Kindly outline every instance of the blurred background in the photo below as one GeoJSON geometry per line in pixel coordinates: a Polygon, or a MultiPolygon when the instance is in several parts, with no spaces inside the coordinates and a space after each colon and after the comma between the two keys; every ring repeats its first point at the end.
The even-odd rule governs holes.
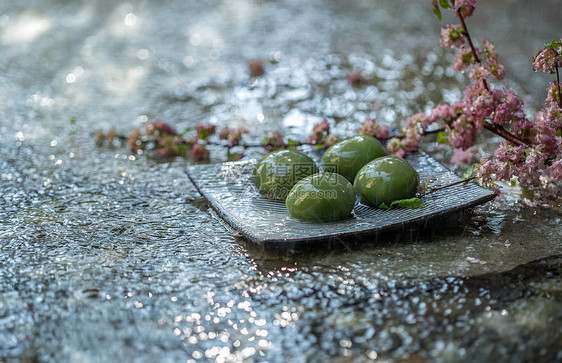
{"type": "MultiPolygon", "coordinates": [[[[13,138],[14,133],[23,132],[28,139],[67,125],[71,117],[84,127],[103,128],[117,127],[123,133],[153,118],[162,118],[179,128],[219,117],[226,124],[236,117],[251,122],[262,112],[260,127],[276,128],[289,111],[301,110],[313,117],[343,118],[360,100],[377,102],[379,110],[361,104],[362,112],[371,112],[390,123],[443,99],[444,94],[459,98],[458,89],[464,89],[464,80],[448,71],[453,55],[438,47],[440,26],[459,20],[451,17],[438,21],[426,1],[365,1],[248,1],[238,0],[229,2],[161,1],[118,2],[108,1],[31,1],[3,2],[0,20],[2,81],[0,87],[3,114],[2,137],[13,138]],[[284,73],[269,81],[281,90],[251,93],[239,88],[249,86],[246,62],[255,58],[281,63],[268,68],[269,72],[284,73]],[[336,81],[352,70],[360,71],[376,85],[378,95],[366,87],[349,96],[336,81]],[[281,95],[301,107],[271,100],[281,95]],[[287,95],[284,88],[299,89],[287,95]]],[[[475,41],[485,38],[494,43],[507,70],[507,77],[525,97],[529,108],[536,109],[542,106],[548,76],[533,73],[530,60],[545,42],[557,38],[561,3],[556,0],[533,2],[504,0],[482,2],[468,24],[475,41]]]]}

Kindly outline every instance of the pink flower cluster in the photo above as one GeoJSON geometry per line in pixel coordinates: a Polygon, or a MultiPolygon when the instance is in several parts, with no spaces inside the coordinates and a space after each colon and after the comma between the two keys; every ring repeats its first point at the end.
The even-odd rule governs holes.
{"type": "Polygon", "coordinates": [[[269,131],[266,137],[262,139],[262,145],[267,148],[270,148],[275,149],[284,147],[285,143],[284,145],[283,137],[280,131],[269,131]]]}
{"type": "Polygon", "coordinates": [[[360,71],[354,71],[350,73],[349,73],[347,77],[347,80],[350,85],[355,86],[359,86],[364,84],[367,83],[367,80],[360,71]]]}
{"type": "Polygon", "coordinates": [[[191,155],[194,161],[198,161],[205,160],[209,159],[210,155],[208,149],[206,148],[206,144],[202,143],[196,143],[192,146],[191,151],[191,155]]]}
{"type": "Polygon", "coordinates": [[[335,144],[341,140],[342,139],[338,136],[333,134],[329,134],[325,139],[323,144],[324,144],[325,147],[329,147],[335,144]]]}
{"type": "Polygon", "coordinates": [[[402,139],[393,138],[388,141],[387,145],[387,149],[390,153],[403,158],[406,154],[417,151],[418,144],[421,140],[420,125],[429,125],[428,118],[424,113],[419,113],[407,118],[407,125],[402,139]]]}
{"type": "Polygon", "coordinates": [[[313,129],[312,133],[306,140],[307,143],[317,144],[321,144],[326,138],[330,133],[330,126],[327,120],[325,118],[323,121],[317,124],[313,127],[313,129]]]}
{"type": "Polygon", "coordinates": [[[463,47],[461,50],[455,53],[455,62],[454,69],[461,71],[471,66],[473,67],[469,75],[469,78],[476,82],[481,82],[488,78],[494,78],[497,80],[502,80],[505,75],[505,69],[503,65],[498,62],[498,55],[494,48],[496,48],[488,41],[483,38],[484,51],[482,52],[478,47],[474,46],[474,51],[470,48],[463,47]]]}
{"type": "Polygon", "coordinates": [[[456,149],[451,159],[451,163],[455,165],[463,165],[472,164],[474,157],[474,156],[478,150],[476,146],[472,146],[466,150],[460,149],[456,149]]]}
{"type": "Polygon", "coordinates": [[[433,109],[429,117],[421,120],[421,126],[422,130],[427,130],[428,126],[433,123],[437,121],[442,120],[449,124],[460,115],[463,111],[463,106],[460,102],[454,105],[440,104],[433,109]]]}
{"type": "Polygon", "coordinates": [[[178,135],[177,131],[171,126],[165,122],[161,120],[156,120],[154,121],[149,123],[145,125],[146,132],[147,134],[152,135],[178,135]]]}
{"type": "Polygon", "coordinates": [[[454,10],[459,12],[462,17],[465,18],[470,17],[473,13],[475,9],[475,0],[456,0],[454,3],[454,10]]]}
{"type": "Polygon", "coordinates": [[[562,119],[560,112],[560,108],[556,107],[552,107],[550,108],[541,110],[537,114],[535,122],[535,129],[533,141],[537,144],[540,150],[547,155],[551,156],[556,154],[558,151],[561,138],[555,134],[561,129],[562,119]]]}
{"type": "MultiPolygon", "coordinates": [[[[443,122],[447,141],[456,150],[455,162],[471,162],[473,156],[478,134],[484,128],[489,129],[511,142],[501,142],[492,159],[482,158],[475,168],[474,173],[481,183],[493,187],[496,180],[510,180],[515,176],[522,186],[536,188],[559,183],[562,179],[562,105],[560,79],[549,84],[546,108],[538,112],[534,120],[529,120],[524,111],[523,103],[513,90],[505,88],[495,88],[489,83],[490,79],[501,81],[505,75],[505,68],[499,62],[494,46],[486,40],[482,40],[482,48],[476,47],[470,40],[470,36],[463,21],[463,25],[449,25],[441,29],[440,46],[458,48],[455,52],[455,62],[453,68],[458,71],[470,70],[469,77],[473,84],[465,88],[463,100],[451,105],[441,104],[434,108],[429,115],[417,114],[407,119],[407,125],[402,139],[390,139],[386,148],[391,152],[401,156],[416,148],[422,131],[426,131],[430,124],[437,122],[443,122]]],[[[558,68],[562,66],[562,40],[545,44],[545,48],[538,52],[534,59],[533,66],[536,71],[556,73],[558,78],[558,68]]],[[[475,0],[457,0],[452,3],[454,12],[462,19],[472,15],[475,7],[475,0]]]]}
{"type": "Polygon", "coordinates": [[[492,116],[492,122],[501,126],[505,126],[512,122],[518,122],[526,120],[526,116],[523,110],[523,102],[519,99],[514,91],[510,89],[505,89],[498,92],[499,96],[492,116]]]}
{"type": "Polygon", "coordinates": [[[441,36],[440,45],[443,47],[454,47],[461,48],[465,44],[465,40],[463,28],[458,24],[452,25],[448,24],[446,28],[441,28],[441,36]]]}
{"type": "Polygon", "coordinates": [[[235,128],[237,129],[232,128],[224,127],[219,134],[219,139],[224,140],[228,140],[228,147],[230,148],[235,146],[240,145],[242,139],[242,135],[247,133],[249,132],[247,129],[243,128],[235,128]]]}
{"type": "Polygon", "coordinates": [[[560,106],[562,101],[561,88],[562,87],[561,82],[557,81],[552,81],[547,89],[547,97],[545,101],[546,105],[551,107],[556,106],[560,106]]]}
{"type": "Polygon", "coordinates": [[[476,61],[470,48],[463,46],[461,49],[455,52],[455,62],[453,66],[453,69],[460,72],[464,70],[475,63],[476,61]]]}
{"type": "Polygon", "coordinates": [[[481,63],[485,64],[485,68],[489,74],[490,77],[493,77],[497,80],[502,80],[505,75],[505,69],[503,65],[499,63],[498,59],[498,55],[496,51],[494,46],[487,40],[483,39],[482,43],[484,47],[484,51],[481,57],[481,63]]]}
{"type": "Polygon", "coordinates": [[[533,62],[533,67],[535,71],[551,73],[555,72],[556,67],[562,67],[562,56],[561,58],[562,50],[560,46],[559,50],[555,50],[550,48],[545,48],[539,51],[535,56],[533,62]]]}
{"type": "MultiPolygon", "coordinates": [[[[145,132],[148,137],[149,135],[154,145],[154,153],[159,156],[164,157],[169,157],[178,155],[179,153],[178,143],[182,141],[181,137],[175,129],[167,123],[161,120],[156,120],[145,125],[145,132]]],[[[130,151],[136,151],[140,149],[142,145],[140,131],[136,130],[129,136],[128,144],[130,151]]]]}
{"type": "Polygon", "coordinates": [[[448,140],[450,145],[454,148],[465,150],[469,148],[475,144],[477,140],[477,129],[473,123],[469,121],[465,114],[461,116],[455,120],[452,124],[446,126],[446,131],[448,131],[448,140]]]}
{"type": "Polygon", "coordinates": [[[361,128],[357,131],[362,135],[374,137],[380,139],[384,139],[388,138],[390,134],[390,130],[389,126],[385,125],[381,125],[374,119],[366,117],[364,122],[362,123],[361,128]]]}
{"type": "Polygon", "coordinates": [[[205,140],[210,136],[216,133],[216,126],[211,124],[198,124],[194,127],[196,127],[197,134],[200,140],[205,140]]]}

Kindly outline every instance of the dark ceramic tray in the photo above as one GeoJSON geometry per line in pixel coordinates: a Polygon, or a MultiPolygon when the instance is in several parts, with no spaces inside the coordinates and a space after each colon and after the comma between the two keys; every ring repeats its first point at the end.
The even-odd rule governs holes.
{"type": "MultiPolygon", "coordinates": [[[[408,225],[423,223],[435,218],[473,207],[491,200],[496,196],[494,192],[471,183],[455,185],[421,197],[425,207],[417,209],[403,209],[381,210],[356,202],[353,217],[338,222],[322,223],[301,222],[290,218],[284,203],[267,199],[258,194],[251,178],[256,159],[226,163],[188,166],[187,175],[201,194],[222,219],[248,239],[259,244],[266,245],[325,240],[339,238],[360,237],[403,228],[408,225]]],[[[421,180],[430,179],[429,189],[436,188],[454,183],[462,179],[425,153],[421,152],[407,157],[408,162],[418,171],[421,180]]]]}

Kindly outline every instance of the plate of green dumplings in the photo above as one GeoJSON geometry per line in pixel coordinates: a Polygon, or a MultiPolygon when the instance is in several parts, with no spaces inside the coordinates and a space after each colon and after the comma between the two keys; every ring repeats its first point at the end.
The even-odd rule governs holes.
{"type": "Polygon", "coordinates": [[[403,159],[395,156],[388,156],[378,140],[364,136],[355,136],[339,142],[322,153],[315,150],[305,153],[293,150],[279,150],[266,155],[260,160],[251,159],[217,164],[195,165],[187,167],[187,175],[218,216],[244,237],[261,245],[268,246],[352,238],[366,238],[377,233],[402,229],[413,224],[418,224],[490,201],[496,196],[495,192],[471,183],[457,183],[462,179],[424,152],[420,151],[403,159]],[[419,183],[429,179],[429,188],[438,191],[421,195],[416,193],[419,183]]]}

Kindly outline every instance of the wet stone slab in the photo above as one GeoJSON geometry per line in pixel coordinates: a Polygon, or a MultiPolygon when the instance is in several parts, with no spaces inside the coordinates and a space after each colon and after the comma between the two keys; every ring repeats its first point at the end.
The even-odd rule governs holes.
{"type": "MultiPolygon", "coordinates": [[[[96,147],[93,133],[113,127],[122,136],[154,119],[163,119],[181,131],[203,122],[250,128],[252,140],[259,140],[265,131],[281,129],[290,138],[301,139],[325,116],[340,135],[352,134],[367,114],[395,128],[408,116],[461,96],[467,79],[448,70],[452,58],[437,47],[440,25],[425,2],[359,1],[199,2],[195,1],[135,2],[90,1],[72,2],[25,0],[0,6],[0,302],[0,361],[82,362],[97,361],[358,361],[383,360],[446,361],[561,361],[561,297],[562,213],[559,204],[549,209],[528,206],[509,195],[504,205],[489,204],[417,228],[296,250],[268,250],[242,239],[226,227],[184,175],[191,159],[160,160],[146,154],[133,154],[121,143],[96,147]],[[257,81],[248,77],[246,60],[257,57],[267,59],[266,74],[257,81]],[[345,78],[353,70],[362,71],[369,81],[360,87],[351,87],[345,78]]],[[[542,107],[547,79],[533,73],[525,61],[559,30],[560,16],[547,0],[532,3],[520,0],[482,4],[469,25],[490,37],[509,66],[508,83],[524,96],[530,109],[542,107]]],[[[226,160],[224,148],[212,148],[211,164],[226,160]]],[[[447,155],[428,139],[428,149],[447,162],[447,155]]],[[[247,149],[247,159],[261,157],[263,149],[247,149]]],[[[483,138],[484,149],[498,144],[495,138],[483,138]]]]}

